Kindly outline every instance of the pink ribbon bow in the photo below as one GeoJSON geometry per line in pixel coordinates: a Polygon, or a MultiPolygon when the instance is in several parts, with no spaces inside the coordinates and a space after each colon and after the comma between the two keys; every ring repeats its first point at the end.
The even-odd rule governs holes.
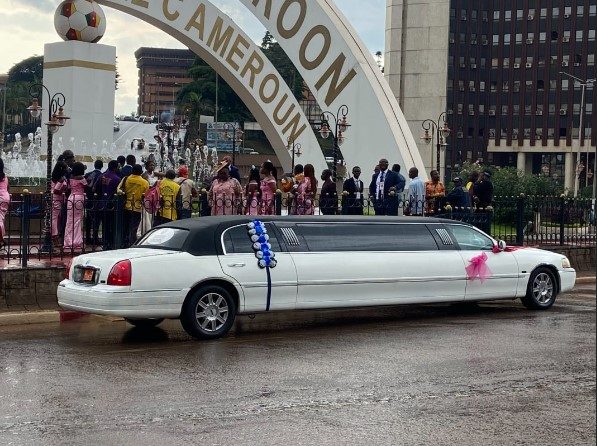
{"type": "Polygon", "coordinates": [[[466,268],[467,275],[469,280],[474,281],[478,277],[481,283],[492,276],[491,271],[486,264],[487,256],[485,252],[480,255],[470,259],[470,264],[466,268]]]}

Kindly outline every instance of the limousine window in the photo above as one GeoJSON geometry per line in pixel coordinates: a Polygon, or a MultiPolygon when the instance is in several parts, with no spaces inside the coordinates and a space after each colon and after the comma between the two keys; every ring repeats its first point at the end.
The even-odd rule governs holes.
{"type": "Polygon", "coordinates": [[[462,225],[447,225],[448,229],[460,247],[461,250],[491,250],[493,247],[493,241],[488,237],[476,230],[470,227],[462,225]]]}
{"type": "Polygon", "coordinates": [[[324,224],[299,224],[296,225],[296,231],[303,235],[309,251],[314,252],[341,251],[425,251],[429,250],[434,251],[438,250],[438,246],[429,230],[422,224],[378,224],[356,223],[324,224]]]}
{"type": "Polygon", "coordinates": [[[188,237],[189,231],[185,229],[173,228],[164,227],[166,228],[158,228],[149,232],[140,240],[134,245],[136,247],[180,250],[188,237]]]}
{"type": "MultiPolygon", "coordinates": [[[[248,254],[254,254],[255,252],[252,246],[252,243],[249,237],[246,225],[240,225],[227,229],[222,236],[226,255],[227,254],[237,254],[241,253],[248,254]]],[[[266,222],[265,226],[270,237],[269,241],[272,246],[272,252],[280,252],[281,248],[279,242],[276,237],[272,225],[266,222]]]]}

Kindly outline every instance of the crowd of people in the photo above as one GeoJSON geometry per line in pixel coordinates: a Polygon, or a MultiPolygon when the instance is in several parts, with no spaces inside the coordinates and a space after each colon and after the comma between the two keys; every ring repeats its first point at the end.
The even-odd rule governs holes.
{"type": "MultiPolygon", "coordinates": [[[[155,225],[192,216],[194,198],[199,194],[183,159],[179,161],[177,170],[157,171],[155,159],[150,156],[141,166],[132,154],[109,161],[105,172],[103,160],[95,161],[93,170],[87,173],[85,164],[76,161],[74,153],[67,149],[58,159],[53,169],[51,179],[52,202],[51,233],[54,244],[68,250],[80,250],[84,245],[102,245],[104,249],[118,248],[114,244],[114,195],[124,195],[124,222],[120,246],[129,246],[155,225]]],[[[231,156],[225,156],[215,167],[201,211],[203,215],[273,215],[277,213],[275,199],[279,186],[286,195],[285,207],[290,215],[314,215],[318,209],[320,214],[333,215],[340,212],[337,186],[329,169],[322,170],[318,181],[313,164],[296,165],[293,172],[278,179],[277,168],[268,160],[258,167],[252,166],[244,186],[238,168],[233,165],[231,156]]],[[[490,171],[473,172],[467,182],[458,177],[453,180],[455,188],[447,194],[437,170],[430,171],[430,181],[421,181],[417,167],[411,168],[408,173],[410,184],[405,195],[406,179],[400,172],[402,167],[396,163],[390,169],[388,160],[383,157],[375,167],[368,187],[361,178],[361,167],[352,167],[352,176],[342,183],[342,193],[345,197],[345,212],[351,215],[363,215],[370,205],[377,215],[405,215],[420,216],[437,215],[449,205],[456,210],[472,212],[473,208],[484,209],[492,204],[493,192],[490,171]]],[[[4,241],[4,222],[10,198],[3,162],[0,158],[0,242],[4,241]]]]}

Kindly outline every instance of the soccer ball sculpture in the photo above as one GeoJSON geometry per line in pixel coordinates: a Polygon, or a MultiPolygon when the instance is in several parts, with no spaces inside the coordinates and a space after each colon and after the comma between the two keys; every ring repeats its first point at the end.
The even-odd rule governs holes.
{"type": "Polygon", "coordinates": [[[73,40],[94,43],[98,42],[105,33],[106,25],[106,20],[104,12],[99,5],[93,0],[64,0],[58,7],[55,13],[54,20],[55,29],[62,39],[66,41],[73,40]]]}

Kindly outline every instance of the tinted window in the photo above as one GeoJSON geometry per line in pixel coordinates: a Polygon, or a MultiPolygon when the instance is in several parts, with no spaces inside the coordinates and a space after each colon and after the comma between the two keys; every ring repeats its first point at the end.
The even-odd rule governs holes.
{"type": "MultiPolygon", "coordinates": [[[[248,234],[248,231],[246,225],[238,226],[229,229],[224,232],[223,237],[224,247],[226,254],[241,253],[254,254],[255,252],[252,246],[252,242],[248,234]]],[[[279,243],[273,232],[271,224],[266,223],[265,227],[267,228],[268,234],[271,237],[269,241],[272,246],[272,251],[276,253],[281,251],[279,243]]]]}
{"type": "Polygon", "coordinates": [[[493,241],[485,235],[471,227],[460,225],[448,225],[447,227],[450,232],[459,245],[461,250],[491,250],[493,247],[493,241]]]}
{"type": "Polygon", "coordinates": [[[340,224],[296,224],[297,231],[303,235],[308,247],[309,251],[323,252],[332,251],[424,251],[428,250],[437,251],[438,247],[433,237],[425,225],[407,224],[389,224],[344,223],[340,224]]]}
{"type": "Polygon", "coordinates": [[[188,230],[176,228],[169,228],[159,228],[149,232],[135,245],[136,247],[168,249],[177,250],[181,249],[189,233],[188,230]]]}

